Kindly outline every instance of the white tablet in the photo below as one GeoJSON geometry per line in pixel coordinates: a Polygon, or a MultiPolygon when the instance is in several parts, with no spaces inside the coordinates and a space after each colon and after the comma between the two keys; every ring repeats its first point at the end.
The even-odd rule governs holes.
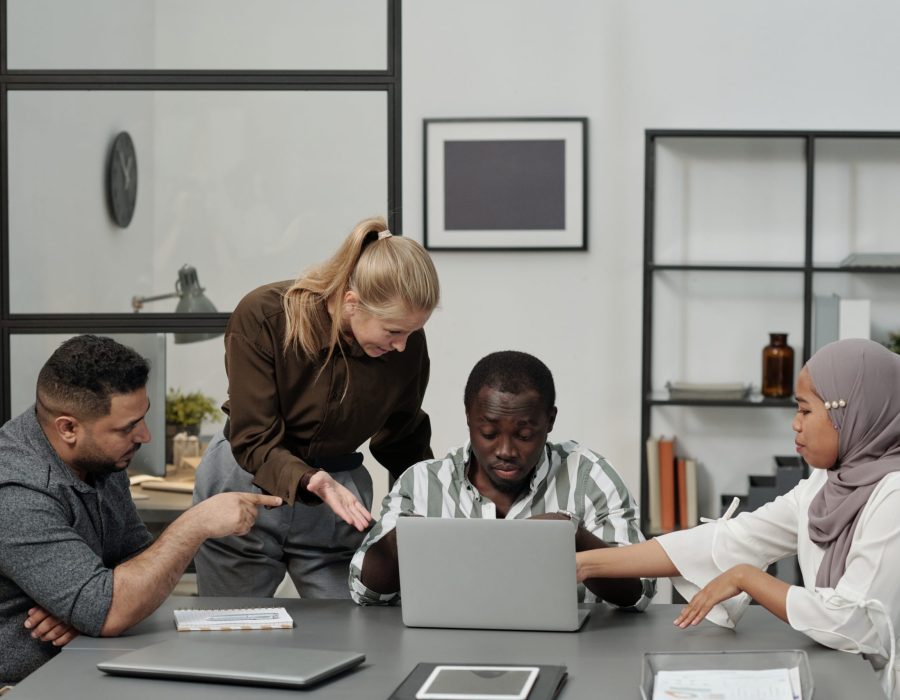
{"type": "Polygon", "coordinates": [[[441,665],[435,667],[415,696],[419,700],[526,700],[540,670],[536,667],[512,666],[479,666],[441,665]]]}

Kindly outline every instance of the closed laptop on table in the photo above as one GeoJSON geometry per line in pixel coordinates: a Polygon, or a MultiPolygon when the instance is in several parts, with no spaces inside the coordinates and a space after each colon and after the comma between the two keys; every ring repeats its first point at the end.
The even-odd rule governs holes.
{"type": "Polygon", "coordinates": [[[402,517],[396,522],[403,623],[408,626],[553,631],[575,631],[582,625],[590,611],[578,607],[575,556],[575,529],[572,522],[557,520],[509,520],[402,517]]]}
{"type": "Polygon", "coordinates": [[[285,646],[254,645],[249,646],[233,643],[216,643],[192,638],[167,641],[124,654],[97,665],[100,670],[113,675],[133,676],[188,681],[197,681],[290,688],[301,688],[316,684],[329,677],[360,664],[366,658],[363,654],[354,652],[293,648],[285,646]]]}

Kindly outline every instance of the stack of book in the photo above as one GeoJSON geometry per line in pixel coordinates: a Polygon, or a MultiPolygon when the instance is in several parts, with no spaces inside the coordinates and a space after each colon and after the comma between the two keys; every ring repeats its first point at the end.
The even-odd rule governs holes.
{"type": "Polygon", "coordinates": [[[750,384],[737,382],[719,383],[702,383],[675,381],[665,383],[671,400],[741,400],[747,397],[750,391],[750,384]]]}
{"type": "Polygon", "coordinates": [[[649,528],[651,535],[692,527],[699,523],[697,485],[697,464],[694,459],[675,455],[675,437],[650,437],[646,444],[647,453],[649,528]]]}

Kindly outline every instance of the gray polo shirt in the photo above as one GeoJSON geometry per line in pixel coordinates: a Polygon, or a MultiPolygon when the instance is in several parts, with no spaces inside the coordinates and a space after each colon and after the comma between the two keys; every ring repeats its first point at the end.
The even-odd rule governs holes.
{"type": "Polygon", "coordinates": [[[19,681],[60,651],[51,644],[32,639],[23,625],[29,608],[37,604],[86,635],[98,636],[112,602],[113,568],[150,545],[152,537],[142,523],[130,495],[127,475],[123,473],[96,476],[91,486],[77,478],[53,450],[38,423],[33,406],[0,428],[0,651],[0,685],[19,681]]]}

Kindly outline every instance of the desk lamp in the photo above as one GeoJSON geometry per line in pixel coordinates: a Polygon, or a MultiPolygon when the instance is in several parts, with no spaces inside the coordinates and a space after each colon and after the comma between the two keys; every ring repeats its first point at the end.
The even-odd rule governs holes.
{"type": "MultiPolygon", "coordinates": [[[[176,297],[179,299],[174,312],[178,314],[195,313],[216,313],[217,309],[205,295],[204,291],[199,282],[196,269],[192,266],[185,264],[179,269],[174,292],[158,295],[132,297],[132,307],[136,313],[140,311],[145,303],[176,297]]],[[[221,336],[221,331],[211,333],[174,333],[174,343],[181,344],[200,341],[215,338],[221,336]]]]}

